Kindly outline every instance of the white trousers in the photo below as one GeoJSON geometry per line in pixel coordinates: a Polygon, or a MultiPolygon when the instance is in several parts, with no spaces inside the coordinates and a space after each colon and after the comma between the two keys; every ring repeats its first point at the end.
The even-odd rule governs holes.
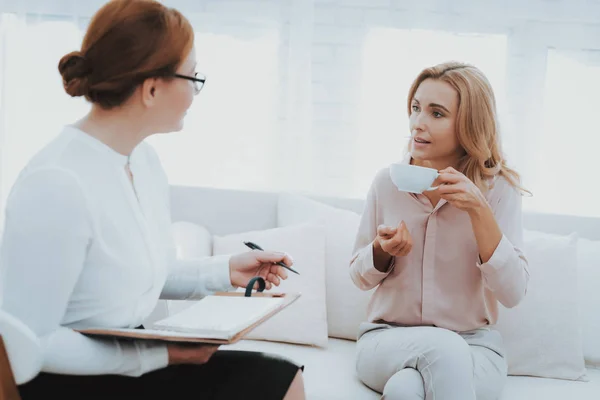
{"type": "Polygon", "coordinates": [[[441,328],[431,327],[396,327],[384,324],[362,323],[357,346],[357,361],[356,366],[358,377],[365,385],[383,394],[382,399],[391,400],[497,400],[500,396],[507,378],[507,368],[501,335],[496,331],[485,328],[459,333],[441,328]]]}

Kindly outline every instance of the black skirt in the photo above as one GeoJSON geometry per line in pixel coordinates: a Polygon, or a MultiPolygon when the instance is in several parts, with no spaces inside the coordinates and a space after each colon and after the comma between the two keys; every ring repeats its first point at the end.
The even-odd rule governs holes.
{"type": "Polygon", "coordinates": [[[26,384],[19,386],[19,390],[22,400],[33,400],[59,397],[61,400],[106,399],[192,399],[196,400],[215,399],[246,399],[277,400],[283,399],[296,374],[302,367],[282,357],[258,352],[222,350],[216,352],[205,365],[174,365],[136,377],[113,375],[85,376],[42,373],[26,384]]]}

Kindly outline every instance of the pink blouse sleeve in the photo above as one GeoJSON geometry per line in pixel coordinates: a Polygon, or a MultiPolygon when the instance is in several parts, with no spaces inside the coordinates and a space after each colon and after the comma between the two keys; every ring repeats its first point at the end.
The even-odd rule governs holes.
{"type": "Polygon", "coordinates": [[[496,184],[506,185],[498,199],[491,204],[497,222],[503,234],[502,238],[489,261],[478,265],[482,272],[486,287],[492,291],[500,303],[509,308],[514,307],[519,304],[526,294],[529,279],[528,262],[523,252],[522,202],[520,193],[503,179],[496,184]]]}

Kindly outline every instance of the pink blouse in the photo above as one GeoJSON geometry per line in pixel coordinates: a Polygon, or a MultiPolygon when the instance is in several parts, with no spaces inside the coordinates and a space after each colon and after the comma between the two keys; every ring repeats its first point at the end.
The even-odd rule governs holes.
{"type": "Polygon", "coordinates": [[[368,290],[377,286],[368,308],[368,321],[414,326],[425,325],[441,327],[456,331],[466,331],[497,323],[498,301],[507,307],[515,307],[525,295],[529,279],[528,262],[522,251],[523,244],[521,198],[520,193],[501,177],[496,179],[493,186],[486,194],[486,198],[503,233],[503,237],[489,261],[482,264],[469,215],[441,199],[435,208],[425,196],[398,191],[389,176],[389,167],[378,172],[370,189],[355,243],[350,269],[351,278],[360,289],[368,290]],[[373,254],[373,245],[378,225],[383,224],[397,226],[403,219],[413,239],[413,248],[407,256],[395,257],[387,272],[380,272],[374,267],[373,254]]]}

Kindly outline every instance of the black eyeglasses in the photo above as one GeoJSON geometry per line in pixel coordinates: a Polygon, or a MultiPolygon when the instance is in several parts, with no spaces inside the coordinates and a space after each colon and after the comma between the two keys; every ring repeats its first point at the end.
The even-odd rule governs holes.
{"type": "Polygon", "coordinates": [[[176,73],[171,76],[178,78],[185,79],[193,82],[194,87],[194,91],[196,95],[199,94],[203,87],[206,80],[206,77],[202,76],[203,77],[197,77],[200,75],[196,72],[193,77],[185,75],[177,74],[176,73]]]}

